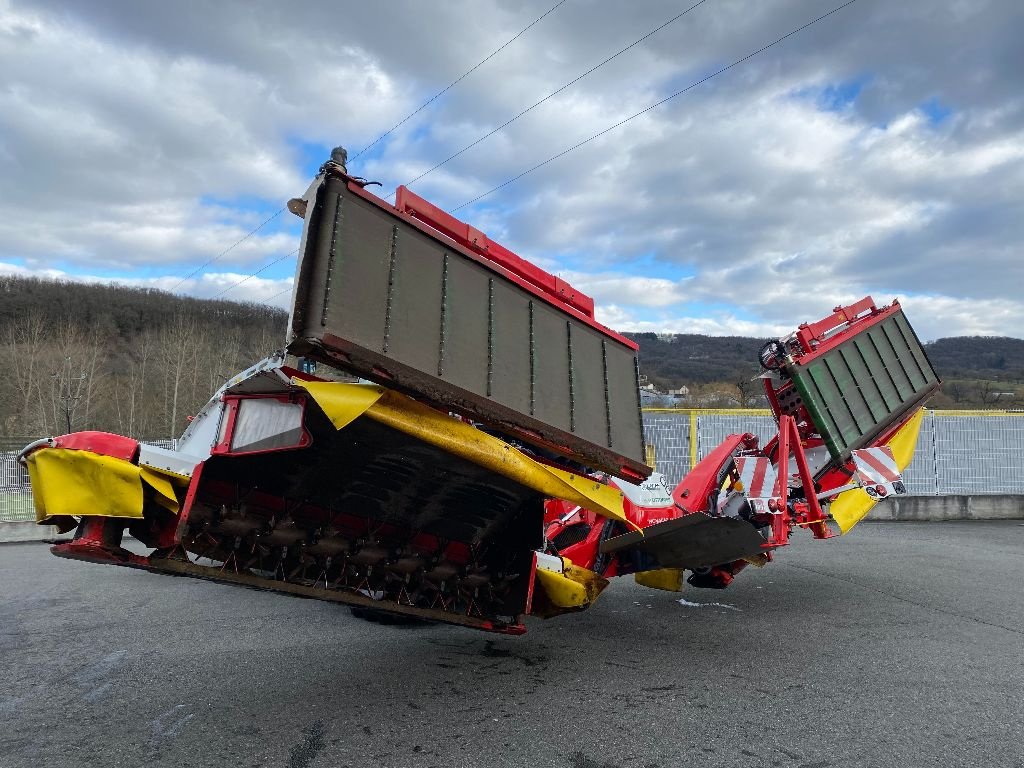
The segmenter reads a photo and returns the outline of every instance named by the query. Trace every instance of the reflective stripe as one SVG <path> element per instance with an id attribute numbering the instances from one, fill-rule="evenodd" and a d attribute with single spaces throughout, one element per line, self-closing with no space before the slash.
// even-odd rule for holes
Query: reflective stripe
<path id="1" fill-rule="evenodd" d="M 900 481 L 900 473 L 891 448 L 887 446 L 855 450 L 852 453 L 858 481 L 863 485 L 892 483 Z"/>
<path id="2" fill-rule="evenodd" d="M 736 461 L 738 471 L 744 494 L 751 498 L 766 498 L 773 497 L 777 474 L 775 468 L 767 457 L 738 457 Z"/>

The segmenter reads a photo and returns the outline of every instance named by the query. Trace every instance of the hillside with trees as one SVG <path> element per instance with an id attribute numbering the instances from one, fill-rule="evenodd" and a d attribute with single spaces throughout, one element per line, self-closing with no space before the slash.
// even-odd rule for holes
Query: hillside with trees
<path id="1" fill-rule="evenodd" d="M 640 344 L 641 371 L 658 391 L 665 392 L 685 386 L 691 391 L 690 404 L 718 407 L 736 407 L 742 402 L 748 405 L 763 405 L 758 399 L 759 388 L 749 380 L 758 374 L 757 354 L 766 339 L 746 337 L 712 337 L 696 335 L 639 333 L 625 334 Z M 938 408 L 1024 408 L 1024 339 L 1004 337 L 948 337 L 924 344 L 926 353 L 944 383 L 942 391 L 933 397 L 930 406 Z"/>
<path id="2" fill-rule="evenodd" d="M 626 333 L 629 337 L 640 344 L 641 371 L 658 387 L 664 389 L 726 381 L 730 381 L 739 372 L 749 377 L 758 374 L 757 356 L 765 340 L 756 338 L 735 336 L 717 337 L 689 334 Z"/>
<path id="3" fill-rule="evenodd" d="M 225 379 L 282 346 L 286 323 L 286 312 L 262 305 L 188 298 L 150 289 L 0 276 L 0 344 L 6 363 L 6 375 L 0 378 L 0 437 L 24 438 L 84 429 L 104 430 L 146 439 L 180 435 L 188 420 Z M 630 335 L 640 344 L 641 372 L 659 392 L 686 387 L 691 393 L 677 405 L 721 407 L 759 404 L 756 360 L 762 338 L 639 333 Z M 963 337 L 940 339 L 925 346 L 944 383 L 944 390 L 932 400 L 934 408 L 1024 408 L 1024 340 L 1011 338 Z"/>
<path id="4" fill-rule="evenodd" d="M 164 438 L 181 434 L 188 420 L 226 378 L 282 346 L 287 315 L 281 310 L 261 305 L 193 299 L 154 290 L 102 284 L 83 284 L 4 276 L 0 278 L 0 347 L 4 352 L 7 374 L 0 378 L 0 436 L 37 436 L 86 429 L 111 431 L 139 438 Z"/>

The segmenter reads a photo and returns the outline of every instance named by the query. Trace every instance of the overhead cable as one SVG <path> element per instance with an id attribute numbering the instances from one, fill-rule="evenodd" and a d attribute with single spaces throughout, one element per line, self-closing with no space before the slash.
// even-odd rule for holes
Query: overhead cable
<path id="1" fill-rule="evenodd" d="M 286 288 L 263 302 L 266 304 L 269 304 L 278 298 L 291 291 L 293 288 L 292 284 Z"/>
<path id="2" fill-rule="evenodd" d="M 354 160 L 359 157 L 460 82 L 485 63 L 566 2 L 566 0 L 559 1 L 483 59 L 461 75 L 455 80 L 433 96 L 362 150 L 351 159 Z M 185 282 L 250 238 L 287 209 L 281 208 L 269 218 L 226 249 L 201 265 L 177 282 L 171 290 L 176 290 Z"/>
<path id="3" fill-rule="evenodd" d="M 189 279 L 197 274 L 205 268 L 222 257 L 247 240 L 276 218 L 287 209 L 283 207 L 265 220 L 255 228 L 249 232 L 230 246 L 202 264 L 180 280 L 170 289 L 174 291 Z"/>
<path id="4" fill-rule="evenodd" d="M 492 58 L 563 4 L 567 0 L 561 0 L 538 17 L 499 47 L 425 102 L 372 142 L 351 158 L 350 162 L 358 158 L 440 97 L 455 86 L 473 72 Z"/>
<path id="5" fill-rule="evenodd" d="M 555 96 L 569 88 L 590 74 L 641 43 L 703 4 L 707 0 L 700 0 L 602 61 L 524 109 L 505 122 L 435 165 L 407 183 L 406 186 L 410 186 L 505 128 L 526 114 Z M 394 196 L 394 191 L 388 197 Z"/>
<path id="6" fill-rule="evenodd" d="M 295 250 L 276 259 L 270 262 L 251 274 L 224 289 L 210 298 L 215 299 L 220 297 L 251 279 L 257 276 L 271 267 L 297 254 L 299 249 L 297 247 Z"/>
<path id="7" fill-rule="evenodd" d="M 858 0 L 850 0 L 840 5 L 739 59 L 692 83 L 686 87 L 652 104 L 640 111 L 567 148 L 470 200 L 452 209 L 452 213 L 468 206 L 513 183 L 552 162 L 664 104 L 669 101 L 693 89 L 755 56 L 773 47 L 796 34 L 851 5 Z"/>

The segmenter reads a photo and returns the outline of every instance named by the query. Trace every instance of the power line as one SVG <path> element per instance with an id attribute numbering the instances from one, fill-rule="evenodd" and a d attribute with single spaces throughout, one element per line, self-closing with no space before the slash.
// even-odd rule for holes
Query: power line
<path id="1" fill-rule="evenodd" d="M 281 291 L 263 302 L 266 304 L 268 304 L 286 293 L 291 292 L 294 286 L 288 286 L 287 288 Z"/>
<path id="2" fill-rule="evenodd" d="M 464 79 L 492 58 L 567 1 L 559 1 L 495 50 L 421 105 L 415 110 L 390 129 L 381 135 L 352 158 L 353 161 L 359 157 Z M 287 209 L 283 207 L 275 213 L 226 249 L 202 264 L 180 280 L 172 287 L 172 291 L 176 290 L 185 282 L 250 238 Z M 216 298 L 236 286 L 232 286 L 211 298 Z M 246 278 L 255 276 L 258 272 Z"/>
<path id="3" fill-rule="evenodd" d="M 263 266 L 258 270 L 219 292 L 209 299 L 215 299 L 221 296 L 260 274 L 271 267 L 297 254 L 299 249 L 297 247 L 295 250 L 276 259 Z"/>
<path id="4" fill-rule="evenodd" d="M 853 4 L 857 0 L 848 1 L 808 22 L 769 43 L 632 115 L 550 157 L 497 186 L 454 208 L 452 212 L 462 209 L 488 196 L 561 157 L 591 142 L 654 109 L 775 46 L 794 35 Z M 521 112 L 505 123 L 432 168 L 409 183 L 413 183 L 492 135 L 545 101 L 551 98 L 618 56 L 642 42 L 707 1 L 701 0 L 654 29 Z M 295 254 L 298 250 L 278 259 L 212 297 L 217 298 L 282 260 Z M 407 120 L 498 52 L 501 47 L 402 121 Z M 561 1 L 519 33 L 517 37 L 554 10 L 566 0 Z M 289 291 L 289 287 L 267 300 L 272 301 Z M 510 44 L 515 37 L 501 48 Z"/>
<path id="5" fill-rule="evenodd" d="M 577 143 L 537 164 L 499 185 L 452 209 L 451 212 L 457 211 L 472 204 L 509 185 L 529 174 L 623 125 L 638 117 L 691 90 L 782 42 L 792 36 L 834 14 L 858 0 L 848 0 L 842 4 L 754 51 L 649 106 L 642 110 Z"/>
<path id="6" fill-rule="evenodd" d="M 174 291 L 186 281 L 197 274 L 205 268 L 222 257 L 247 240 L 276 218 L 287 209 L 283 207 L 275 213 L 230 246 L 215 256 L 208 260 L 184 277 L 179 280 L 170 290 Z"/>
<path id="7" fill-rule="evenodd" d="M 575 84 L 590 74 L 641 43 L 704 3 L 707 0 L 701 0 L 681 12 L 578 76 L 523 110 L 502 124 L 424 172 L 405 185 L 409 186 L 428 175 L 505 128 L 532 110 Z M 394 196 L 394 191 L 388 197 Z"/>
<path id="8" fill-rule="evenodd" d="M 492 58 L 563 4 L 567 0 L 561 0 L 521 30 L 515 35 L 487 56 L 429 99 L 387 131 L 381 135 L 352 158 L 350 162 L 358 158 L 390 134 L 464 79 L 473 72 Z"/>

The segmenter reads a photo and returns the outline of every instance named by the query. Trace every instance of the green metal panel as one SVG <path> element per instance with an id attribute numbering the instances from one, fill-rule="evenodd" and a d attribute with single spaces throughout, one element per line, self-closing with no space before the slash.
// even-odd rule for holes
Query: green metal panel
<path id="1" fill-rule="evenodd" d="M 853 450 L 871 442 L 911 409 L 921 404 L 938 386 L 938 379 L 919 341 L 900 310 L 805 364 L 799 361 L 786 368 L 833 459 L 844 462 Z"/>

